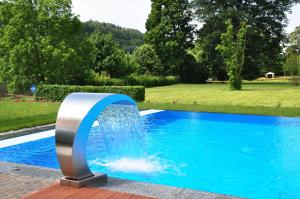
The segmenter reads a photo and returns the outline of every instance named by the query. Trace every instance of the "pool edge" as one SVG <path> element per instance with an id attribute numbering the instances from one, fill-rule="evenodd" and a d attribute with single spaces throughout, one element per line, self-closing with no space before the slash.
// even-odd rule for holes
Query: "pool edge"
<path id="1" fill-rule="evenodd" d="M 124 192 L 152 197 L 155 197 L 165 199 L 172 199 L 174 198 L 179 199 L 183 199 L 187 198 L 192 199 L 211 199 L 215 198 L 222 199 L 241 199 L 241 197 L 237 197 L 228 195 L 206 192 L 199 191 L 188 189 L 162 185 L 141 182 L 111 177 L 108 177 L 108 183 L 99 187 L 101 188 L 116 191 Z M 56 182 L 62 175 L 60 171 L 56 169 L 20 164 L 5 162 L 0 162 L 0 174 L 8 175 L 21 176 L 26 176 L 31 177 L 35 179 L 46 179 L 50 181 Z"/>
<path id="2" fill-rule="evenodd" d="M 0 136 L 0 149 L 16 145 L 38 140 L 55 136 L 55 124 L 49 124 L 51 125 L 40 126 L 29 128 L 19 130 L 15 131 L 4 132 L 3 135 L 1 133 Z M 150 110 L 146 110 L 140 111 L 140 116 L 144 116 L 164 111 L 165 110 L 148 109 Z M 93 125 L 93 127 L 99 125 L 97 121 L 95 121 Z M 6 135 L 9 135 L 10 137 L 2 139 L 1 138 L 1 137 Z"/>

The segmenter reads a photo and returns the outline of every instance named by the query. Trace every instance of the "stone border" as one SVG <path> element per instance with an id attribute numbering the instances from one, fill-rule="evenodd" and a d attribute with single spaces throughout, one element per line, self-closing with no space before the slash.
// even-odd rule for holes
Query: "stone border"
<path id="1" fill-rule="evenodd" d="M 55 129 L 55 124 L 49 124 L 47 125 L 36 126 L 34 127 L 21 129 L 19 130 L 13 130 L 5 132 L 0 132 L 0 140 L 2 140 L 17 137 L 30 134 L 37 133 L 43 131 L 45 131 Z M 148 110 L 140 110 L 141 117 L 142 116 L 147 115 L 155 113 L 165 111 L 163 110 L 150 109 Z"/>
<path id="2" fill-rule="evenodd" d="M 0 140 L 2 140 L 16 137 L 30 134 L 39 132 L 44 131 L 55 129 L 55 124 L 47 124 L 49 125 L 37 126 L 29 128 L 26 128 L 18 130 L 14 130 L 0 133 Z"/>
<path id="3" fill-rule="evenodd" d="M 225 195 L 206 192 L 202 192 L 188 189 L 178 188 L 169 186 L 159 185 L 149 183 L 145 183 L 122 179 L 109 177 L 107 184 L 99 186 L 104 189 L 141 195 L 152 197 L 156 197 L 162 199 L 215 199 L 240 199 L 242 198 Z M 36 179 L 38 178 L 42 180 L 57 181 L 62 175 L 59 170 L 19 164 L 3 162 L 0 162 L 0 173 L 7 174 L 12 174 L 15 176 L 27 176 Z M 10 186 L 15 186 L 14 184 Z"/>

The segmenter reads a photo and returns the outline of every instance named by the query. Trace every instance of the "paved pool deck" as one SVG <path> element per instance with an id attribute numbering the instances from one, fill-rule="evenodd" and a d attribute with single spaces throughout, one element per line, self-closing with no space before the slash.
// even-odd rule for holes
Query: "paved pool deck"
<path id="1" fill-rule="evenodd" d="M 38 167 L 18 164 L 12 163 L 0 162 L 0 199 L 10 199 L 21 198 L 31 193 L 31 192 L 40 190 L 50 186 L 50 185 L 59 181 L 57 180 L 63 176 L 59 170 Z M 173 187 L 133 181 L 109 177 L 107 184 L 99 186 L 100 187 L 108 190 L 122 192 L 139 195 L 163 199 L 239 199 L 239 197 L 235 197 L 205 192 L 196 191 L 187 189 Z"/>

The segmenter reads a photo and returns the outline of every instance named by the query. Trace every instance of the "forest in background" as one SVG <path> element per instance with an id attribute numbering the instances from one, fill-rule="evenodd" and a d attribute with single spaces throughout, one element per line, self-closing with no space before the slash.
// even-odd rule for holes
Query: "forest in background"
<path id="1" fill-rule="evenodd" d="M 299 29 L 287 36 L 284 30 L 287 24 L 287 14 L 299 0 L 269 1 L 252 0 L 248 1 L 234 1 L 178 0 L 174 1 L 164 0 L 151 0 L 151 11 L 145 25 L 147 30 L 144 35 L 136 30 L 120 27 L 110 24 L 91 21 L 82 23 L 72 11 L 72 0 L 2 0 L 0 4 L 0 83 L 7 85 L 8 91 L 12 93 L 25 92 L 31 84 L 46 84 L 101 85 L 106 84 L 121 85 L 129 83 L 128 78 L 140 84 L 150 78 L 153 83 L 160 76 L 172 76 L 180 81 L 186 83 L 205 83 L 207 79 L 220 80 L 229 80 L 231 90 L 240 90 L 243 79 L 252 80 L 264 75 L 268 71 L 274 72 L 278 75 L 288 74 L 296 77 L 300 75 L 299 58 Z M 201 27 L 193 26 L 193 21 L 201 23 Z"/>
<path id="2" fill-rule="evenodd" d="M 89 35 L 95 32 L 99 32 L 105 34 L 111 34 L 114 41 L 115 40 L 126 52 L 130 53 L 133 53 L 133 51 L 144 43 L 144 34 L 139 31 L 139 30 L 128 28 L 121 27 L 110 23 L 107 23 L 95 21 L 86 21 L 88 22 L 83 22 L 82 25 L 83 32 Z"/>

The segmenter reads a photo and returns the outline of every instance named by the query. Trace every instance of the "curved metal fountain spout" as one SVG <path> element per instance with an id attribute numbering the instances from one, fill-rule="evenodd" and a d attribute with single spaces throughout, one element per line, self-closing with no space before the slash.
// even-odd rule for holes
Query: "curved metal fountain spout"
<path id="1" fill-rule="evenodd" d="M 66 97 L 60 107 L 57 118 L 56 123 L 55 140 L 56 138 L 56 151 L 61 170 L 65 177 L 60 180 L 61 185 L 76 187 L 81 187 L 89 183 L 96 181 L 100 181 L 105 182 L 107 177 L 106 174 L 94 174 L 89 168 L 86 158 L 86 148 L 89 132 L 94 122 L 102 111 L 108 106 L 112 104 L 131 105 L 136 106 L 135 102 L 129 97 L 125 95 L 117 94 L 86 93 L 72 93 Z"/>

